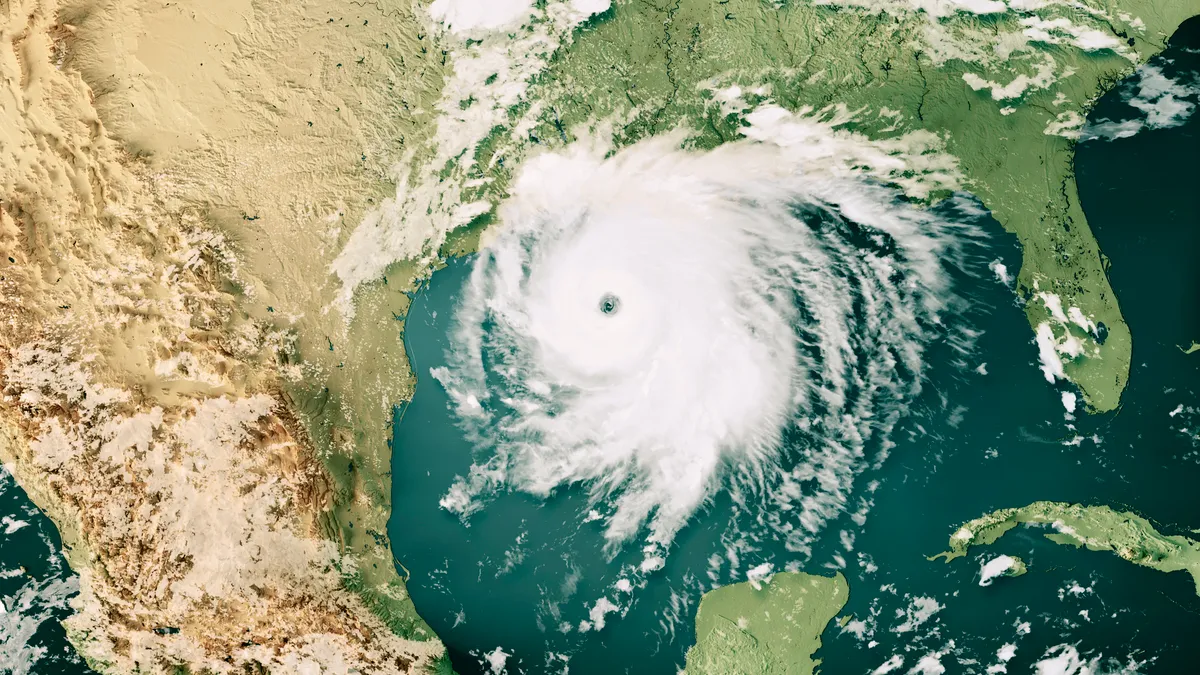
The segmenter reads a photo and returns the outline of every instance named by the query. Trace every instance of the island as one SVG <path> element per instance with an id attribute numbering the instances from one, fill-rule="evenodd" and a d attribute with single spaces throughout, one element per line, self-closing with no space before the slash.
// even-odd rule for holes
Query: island
<path id="1" fill-rule="evenodd" d="M 998 577 L 1015 577 L 1024 575 L 1027 571 L 1027 566 L 1021 558 L 1016 556 L 1000 555 L 985 562 L 981 566 L 979 586 L 989 586 Z"/>
<path id="2" fill-rule="evenodd" d="M 1192 577 L 1200 596 L 1200 542 L 1185 536 L 1162 534 L 1146 519 L 1133 513 L 1117 511 L 1107 506 L 1089 506 L 1039 500 L 1025 507 L 1000 509 L 963 524 L 950 537 L 948 550 L 930 558 L 948 562 L 966 555 L 971 547 L 992 544 L 1008 532 L 1022 524 L 1046 527 L 1046 539 L 1059 544 L 1083 547 L 1095 551 L 1111 551 L 1128 562 L 1164 572 L 1187 571 Z"/>

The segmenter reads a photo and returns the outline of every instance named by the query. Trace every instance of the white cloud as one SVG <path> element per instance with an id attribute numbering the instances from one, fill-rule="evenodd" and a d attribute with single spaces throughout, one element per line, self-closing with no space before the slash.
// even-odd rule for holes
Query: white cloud
<path id="1" fill-rule="evenodd" d="M 1017 564 L 1017 560 L 1010 556 L 1004 555 L 1000 555 L 981 565 L 981 577 L 979 583 L 980 586 L 990 586 L 994 579 L 1006 573 Z"/>
<path id="2" fill-rule="evenodd" d="M 21 675 L 37 672 L 42 669 L 38 662 L 48 653 L 37 636 L 42 627 L 52 625 L 59 620 L 56 616 L 67 608 L 71 598 L 79 593 L 79 577 L 59 578 L 53 575 L 40 580 L 28 577 L 19 570 L 0 569 L 0 578 L 21 579 L 19 587 L 12 593 L 0 599 L 0 672 Z M 57 568 L 57 563 L 51 562 Z"/>
<path id="3" fill-rule="evenodd" d="M 1136 134 L 1144 128 L 1145 124 L 1142 120 L 1134 119 L 1116 122 L 1105 119 L 1088 125 L 1080 135 L 1084 140 L 1103 139 L 1111 140 L 1130 137 Z"/>
<path id="4" fill-rule="evenodd" d="M 996 658 L 997 662 L 989 666 L 985 672 L 989 675 L 997 675 L 1007 673 L 1007 662 L 1011 660 L 1014 656 L 1017 648 L 1015 644 L 1007 643 L 997 650 Z"/>
<path id="5" fill-rule="evenodd" d="M 1077 397 L 1075 393 L 1071 392 L 1062 392 L 1061 399 L 1064 407 L 1067 413 L 1074 413 L 1077 405 Z"/>
<path id="6" fill-rule="evenodd" d="M 0 521 L 0 525 L 3 525 L 3 535 L 10 535 L 30 524 L 26 521 L 13 518 L 12 516 L 6 515 Z"/>
<path id="7" fill-rule="evenodd" d="M 1044 135 L 1055 135 L 1067 138 L 1078 138 L 1080 135 L 1080 129 L 1084 124 L 1085 120 L 1077 111 L 1066 111 L 1057 114 L 1054 120 L 1048 123 L 1044 131 Z"/>
<path id="8" fill-rule="evenodd" d="M 1167 77 L 1160 68 L 1147 64 L 1139 70 L 1140 77 L 1137 95 L 1129 100 L 1129 104 L 1147 114 L 1146 124 L 1153 128 L 1160 128 L 1178 126 L 1186 120 L 1195 108 L 1195 103 L 1183 99 L 1200 96 L 1200 86 L 1193 84 L 1184 84 Z"/>
<path id="9" fill-rule="evenodd" d="M 919 596 L 911 599 L 909 606 L 903 610 L 897 610 L 897 618 L 905 619 L 900 625 L 890 628 L 892 632 L 901 633 L 910 632 L 923 624 L 945 607 L 931 597 Z"/>
<path id="10" fill-rule="evenodd" d="M 1036 295 L 1043 303 L 1047 310 L 1053 318 L 1061 323 L 1066 323 L 1068 319 L 1067 315 L 1064 311 L 1061 299 L 1058 295 L 1045 292 L 1041 292 Z"/>
<path id="11" fill-rule="evenodd" d="M 611 0 L 569 0 L 569 4 L 573 10 L 585 16 L 590 17 L 607 11 L 611 5 Z"/>
<path id="12" fill-rule="evenodd" d="M 480 29 L 490 31 L 513 27 L 531 16 L 534 0 L 435 0 L 429 7 L 430 15 L 453 33 L 463 33 Z"/>
<path id="13" fill-rule="evenodd" d="M 1040 675 L 1097 675 L 1098 659 L 1085 660 L 1073 645 L 1061 644 L 1047 650 L 1042 659 L 1035 663 L 1035 674 Z"/>
<path id="14" fill-rule="evenodd" d="M 892 656 L 886 661 L 878 667 L 872 671 L 871 675 L 885 675 L 894 671 L 901 667 L 904 662 L 903 656 L 897 654 Z"/>
<path id="15" fill-rule="evenodd" d="M 1044 19 L 1035 15 L 1021 19 L 1020 24 L 1026 27 L 1023 34 L 1031 40 L 1048 44 L 1056 44 L 1069 43 L 1085 51 L 1095 51 L 1107 49 L 1123 54 L 1127 51 L 1120 41 L 1111 34 L 1097 29 L 1078 25 L 1064 17 Z"/>
<path id="16" fill-rule="evenodd" d="M 946 672 L 946 668 L 941 664 L 941 659 L 954 648 L 954 642 L 950 641 L 944 649 L 928 653 L 921 657 L 915 665 L 908 671 L 908 675 L 941 675 Z"/>
<path id="17" fill-rule="evenodd" d="M 640 564 L 639 569 L 644 573 L 652 572 L 660 569 L 665 566 L 665 560 L 662 556 L 652 555 L 644 558 Z"/>
<path id="18" fill-rule="evenodd" d="M 1193 72 L 1190 80 L 1177 80 L 1169 78 L 1159 66 L 1145 65 L 1138 69 L 1138 79 L 1136 84 L 1125 89 L 1127 104 L 1143 113 L 1144 117 L 1121 121 L 1103 119 L 1084 127 L 1080 135 L 1084 140 L 1101 139 L 1109 140 L 1130 137 L 1144 129 L 1156 129 L 1177 127 L 1185 123 L 1195 111 L 1200 94 L 1200 80 Z"/>
<path id="19" fill-rule="evenodd" d="M 908 671 L 909 675 L 941 675 L 947 671 L 941 663 L 940 659 L 942 654 L 938 652 L 933 652 L 923 656 L 913 668 Z"/>
<path id="20" fill-rule="evenodd" d="M 1040 323 L 1036 330 L 1036 341 L 1039 351 L 1040 368 L 1047 381 L 1052 384 L 1059 379 L 1067 379 L 1064 369 L 1063 358 L 1070 360 L 1086 355 L 1093 357 L 1099 356 L 1098 331 L 1096 323 L 1075 306 L 1064 307 L 1062 299 L 1056 293 L 1040 292 L 1034 296 L 1044 304 L 1049 320 Z M 1072 332 L 1071 325 L 1090 334 L 1086 337 L 1081 337 Z"/>
<path id="21" fill-rule="evenodd" d="M 769 582 L 771 576 L 774 568 L 771 563 L 763 563 L 747 571 L 747 579 L 752 586 L 757 590 L 761 590 L 762 583 Z"/>
<path id="22" fill-rule="evenodd" d="M 1052 57 L 1046 54 L 1042 63 L 1037 64 L 1033 75 L 1020 74 L 1006 84 L 988 80 L 973 73 L 963 73 L 962 78 L 973 90 L 978 91 L 988 89 L 994 101 L 1003 101 L 1018 98 L 1028 91 L 1035 91 L 1045 89 L 1055 82 L 1057 78 L 1054 73 L 1056 63 Z"/>
<path id="23" fill-rule="evenodd" d="M 1065 373 L 1062 361 L 1058 355 L 1053 330 L 1048 322 L 1043 322 L 1038 325 L 1036 333 L 1036 340 L 1039 350 L 1039 356 L 1041 363 L 1040 368 L 1047 381 L 1053 384 L 1057 379 L 1065 379 Z"/>
<path id="24" fill-rule="evenodd" d="M 503 675 L 507 672 L 506 667 L 507 658 L 513 654 L 504 652 L 502 648 L 498 646 L 494 651 L 484 654 L 484 661 L 488 666 L 490 675 Z"/>
<path id="25" fill-rule="evenodd" d="M 589 627 L 597 631 L 602 630 L 606 624 L 606 616 L 611 613 L 618 612 L 620 608 L 606 597 L 600 597 L 589 612 L 589 617 L 590 621 Z M 580 632 L 586 632 L 586 629 L 581 625 Z M 582 622 L 587 625 L 589 622 Z"/>

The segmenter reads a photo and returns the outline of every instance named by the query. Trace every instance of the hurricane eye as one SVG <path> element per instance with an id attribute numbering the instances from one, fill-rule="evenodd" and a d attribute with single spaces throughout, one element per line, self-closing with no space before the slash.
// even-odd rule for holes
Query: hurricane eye
<path id="1" fill-rule="evenodd" d="M 612 315 L 618 312 L 620 304 L 619 298 L 612 294 L 605 294 L 600 300 L 598 307 L 601 312 L 606 315 Z"/>

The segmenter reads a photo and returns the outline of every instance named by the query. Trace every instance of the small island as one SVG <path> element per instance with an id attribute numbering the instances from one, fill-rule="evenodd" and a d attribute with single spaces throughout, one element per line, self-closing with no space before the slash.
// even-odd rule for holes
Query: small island
<path id="1" fill-rule="evenodd" d="M 1016 556 L 1000 555 L 982 564 L 981 568 L 979 585 L 985 587 L 991 585 L 996 578 L 1003 577 L 1015 577 L 1023 575 L 1027 572 L 1027 566 L 1021 558 Z"/>

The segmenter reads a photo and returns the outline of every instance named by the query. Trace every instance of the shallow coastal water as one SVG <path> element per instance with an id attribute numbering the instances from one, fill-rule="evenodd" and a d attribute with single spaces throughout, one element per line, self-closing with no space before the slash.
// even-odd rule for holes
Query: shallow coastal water
<path id="1" fill-rule="evenodd" d="M 809 558 L 756 533 L 756 512 L 721 492 L 680 531 L 658 571 L 630 574 L 645 557 L 636 539 L 607 558 L 602 520 L 589 517 L 586 486 L 574 485 L 544 500 L 519 492 L 501 492 L 465 523 L 437 505 L 457 476 L 467 473 L 474 457 L 440 384 L 428 372 L 445 364 L 453 315 L 472 261 L 452 261 L 416 298 L 406 326 L 406 341 L 420 382 L 415 400 L 396 416 L 393 535 L 395 553 L 413 574 L 409 587 L 418 609 L 449 645 L 460 673 L 490 672 L 504 662 L 509 672 L 670 673 L 683 664 L 699 594 L 713 585 L 739 581 L 762 563 L 826 574 L 843 568 L 852 589 L 844 613 L 863 623 L 828 627 L 820 655 L 831 672 L 868 671 L 899 654 L 910 668 L 924 655 L 937 652 L 947 668 L 984 670 L 1006 642 L 1018 646 L 1008 672 L 1026 672 L 1055 645 L 1069 644 L 1086 656 L 1145 661 L 1150 672 L 1181 672 L 1195 657 L 1187 637 L 1200 629 L 1200 603 L 1190 577 L 1138 568 L 1109 555 L 1059 547 L 1027 529 L 956 563 L 929 562 L 958 524 L 994 509 L 1044 499 L 1113 505 L 1143 513 L 1170 534 L 1200 527 L 1200 502 L 1192 488 L 1200 478 L 1196 432 L 1200 359 L 1179 349 L 1200 338 L 1200 296 L 1194 262 L 1200 247 L 1196 199 L 1188 184 L 1197 135 L 1196 121 L 1180 127 L 1145 131 L 1130 138 L 1081 143 L 1076 164 L 1082 203 L 1102 248 L 1112 261 L 1111 278 L 1135 337 L 1134 365 L 1123 406 L 1114 414 L 1068 416 L 1061 397 L 1070 387 L 1048 385 L 1038 368 L 1037 351 L 1015 295 L 984 267 L 957 287 L 973 304 L 971 326 L 982 333 L 968 362 L 944 345 L 933 347 L 927 385 L 893 435 L 897 444 L 881 467 L 859 475 L 847 514 L 823 526 Z M 1000 553 L 1022 556 L 1030 574 L 979 587 L 980 564 Z M 1019 262 L 1013 241 L 993 223 L 989 254 L 1015 271 Z M 1091 119 L 1116 119 L 1133 114 L 1117 88 L 1099 103 Z M 1200 70 L 1196 56 L 1177 47 L 1156 61 L 1169 73 Z M 861 526 L 851 516 L 864 499 L 872 503 Z"/>

